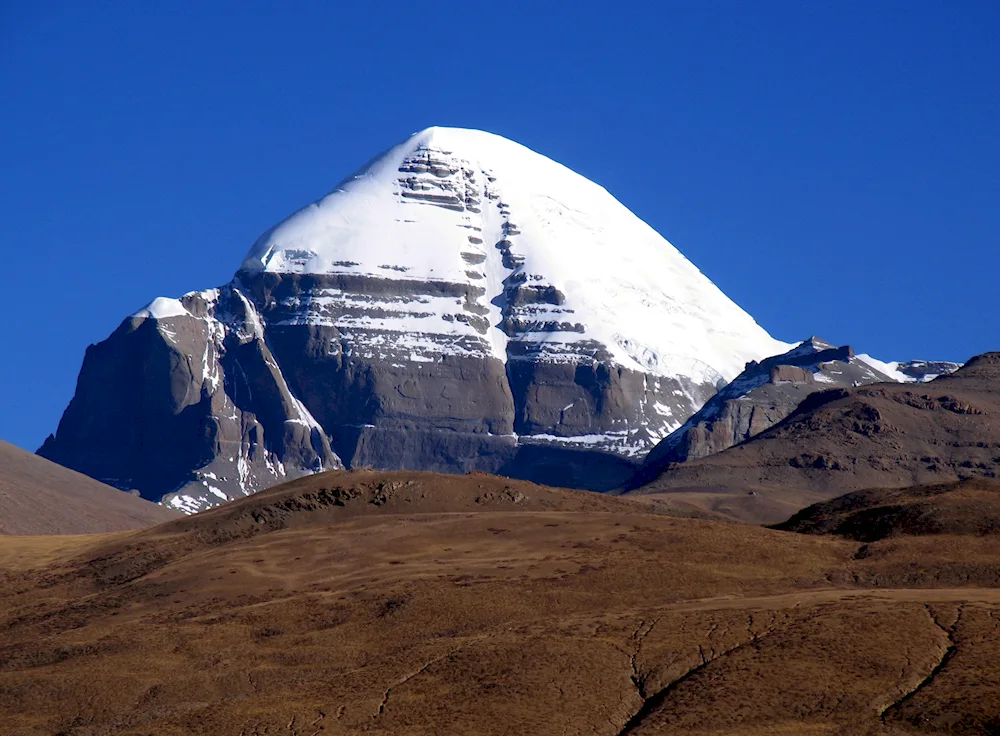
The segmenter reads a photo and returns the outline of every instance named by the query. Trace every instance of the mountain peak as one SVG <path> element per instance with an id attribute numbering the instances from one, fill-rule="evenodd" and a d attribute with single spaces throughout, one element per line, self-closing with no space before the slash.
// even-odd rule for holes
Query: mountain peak
<path id="1" fill-rule="evenodd" d="M 678 426 L 750 361 L 787 351 L 791 346 L 773 339 L 673 246 L 601 187 L 537 152 L 490 132 L 437 127 L 420 131 L 378 156 L 323 197 L 270 228 L 256 241 L 232 282 L 222 287 L 153 302 L 88 354 L 73 401 L 46 453 L 86 472 L 191 512 L 304 473 L 344 465 L 465 472 L 473 469 L 606 491 L 631 476 L 637 457 Z M 141 436 L 130 430 L 136 421 L 146 428 Z"/>
<path id="2" fill-rule="evenodd" d="M 620 365 L 667 375 L 696 373 L 713 383 L 734 378 L 747 360 L 783 352 L 791 346 L 773 339 L 668 242 L 601 187 L 543 155 L 493 133 L 459 128 L 431 127 L 417 133 L 376 158 L 326 196 L 294 214 L 265 233 L 252 248 L 241 268 L 242 273 L 310 274 L 358 280 L 434 282 L 445 288 L 480 292 L 486 331 L 498 357 L 503 357 L 512 333 L 531 333 L 535 342 L 594 340 L 607 347 Z M 440 305 L 423 311 L 431 318 L 456 326 Z M 530 300 L 532 306 L 508 304 L 510 299 Z M 516 321 L 509 312 L 517 305 L 521 309 Z"/>
<path id="3" fill-rule="evenodd" d="M 447 126 L 430 126 L 411 135 L 406 141 L 412 144 L 419 145 L 432 145 L 451 146 L 457 149 L 462 148 L 470 149 L 478 147 L 486 147 L 493 145 L 524 146 L 500 135 L 479 129 Z"/>

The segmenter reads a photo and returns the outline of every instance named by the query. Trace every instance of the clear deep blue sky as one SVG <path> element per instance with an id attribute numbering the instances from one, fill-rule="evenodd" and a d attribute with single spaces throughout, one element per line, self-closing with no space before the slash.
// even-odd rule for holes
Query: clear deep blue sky
<path id="1" fill-rule="evenodd" d="M 72 393 L 86 345 L 102 340 L 129 314 L 160 294 L 174 296 L 227 282 L 258 234 L 292 211 L 320 196 L 367 159 L 418 129 L 437 124 L 481 128 L 513 138 L 600 183 L 671 241 L 773 335 L 789 341 L 816 334 L 886 360 L 922 357 L 959 360 L 1000 346 L 996 292 L 1000 291 L 1000 4 L 990 1 L 558 3 L 470 2 L 167 3 L 48 3 L 0 2 L 0 217 L 4 274 L 0 332 L 0 437 L 33 450 L 53 430 Z"/>

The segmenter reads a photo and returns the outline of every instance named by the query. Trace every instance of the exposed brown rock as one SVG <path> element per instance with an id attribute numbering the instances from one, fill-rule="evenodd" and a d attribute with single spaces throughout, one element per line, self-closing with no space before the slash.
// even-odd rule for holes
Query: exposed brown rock
<path id="1" fill-rule="evenodd" d="M 797 366 L 787 365 L 777 365 L 770 368 L 769 379 L 770 383 L 780 383 L 784 382 L 810 384 L 817 383 L 812 372 Z"/>

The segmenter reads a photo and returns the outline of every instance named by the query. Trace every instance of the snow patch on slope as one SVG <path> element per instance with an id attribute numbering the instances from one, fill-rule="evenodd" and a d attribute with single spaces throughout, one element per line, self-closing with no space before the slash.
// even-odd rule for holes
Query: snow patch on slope
<path id="1" fill-rule="evenodd" d="M 164 297 L 158 297 L 145 307 L 132 315 L 134 318 L 152 318 L 157 320 L 180 316 L 191 316 L 179 299 Z"/>
<path id="2" fill-rule="evenodd" d="M 857 354 L 856 358 L 881 373 L 889 377 L 894 381 L 901 383 L 910 383 L 919 382 L 918 379 L 904 373 L 899 370 L 900 361 L 886 362 L 877 359 L 867 354 Z M 929 378 L 924 380 L 930 380 Z"/>

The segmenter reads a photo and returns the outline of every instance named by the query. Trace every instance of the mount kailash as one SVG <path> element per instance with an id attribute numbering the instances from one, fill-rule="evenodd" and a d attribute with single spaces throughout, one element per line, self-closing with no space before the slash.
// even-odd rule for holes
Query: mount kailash
<path id="1" fill-rule="evenodd" d="M 345 466 L 465 472 L 479 470 L 560 485 L 605 490 L 627 482 L 648 450 L 680 427 L 750 363 L 789 351 L 793 346 L 772 338 L 677 250 L 600 186 L 533 151 L 491 133 L 432 127 L 406 139 L 339 184 L 332 192 L 262 234 L 228 285 L 151 302 L 86 352 L 75 395 L 38 454 L 110 484 L 192 513 L 303 474 Z"/>

